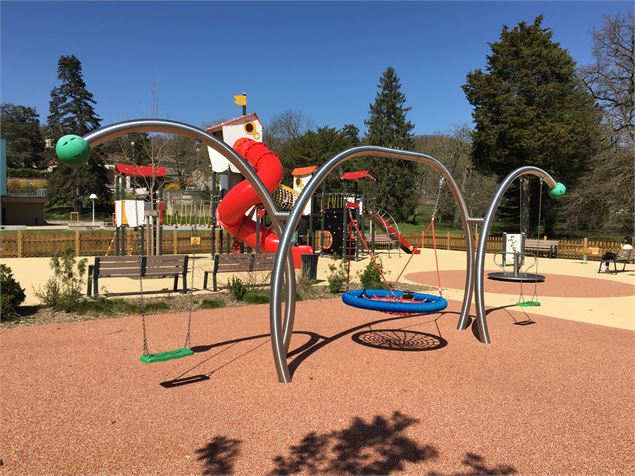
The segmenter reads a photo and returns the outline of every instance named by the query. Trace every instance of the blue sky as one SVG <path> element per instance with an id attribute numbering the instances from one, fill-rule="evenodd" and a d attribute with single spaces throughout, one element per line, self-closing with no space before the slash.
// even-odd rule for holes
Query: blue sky
<path id="1" fill-rule="evenodd" d="M 471 108 L 461 88 L 469 71 L 484 67 L 490 43 L 498 40 L 502 26 L 531 20 L 543 13 L 543 26 L 553 29 L 554 37 L 581 65 L 591 63 L 592 31 L 601 27 L 604 15 L 628 11 L 632 2 L 227 2 L 12 2 L 1 0 L 0 101 L 35 107 L 45 123 L 51 89 L 59 84 L 56 72 L 58 56 L 73 53 L 82 61 L 85 82 L 97 102 L 96 108 L 103 125 L 128 119 L 152 116 L 153 88 L 156 84 L 159 117 L 186 122 L 197 126 L 240 115 L 240 107 L 233 103 L 233 94 L 248 93 L 248 112 L 257 112 L 265 124 L 277 114 L 289 110 L 300 111 L 316 125 L 339 127 L 352 122 L 364 132 L 370 104 L 374 101 L 379 77 L 389 65 L 397 69 L 417 135 L 449 131 L 455 126 L 471 122 Z"/>

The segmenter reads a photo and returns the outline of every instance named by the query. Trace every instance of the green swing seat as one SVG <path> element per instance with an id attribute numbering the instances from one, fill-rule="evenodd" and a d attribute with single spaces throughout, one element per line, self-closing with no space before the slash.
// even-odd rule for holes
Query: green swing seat
<path id="1" fill-rule="evenodd" d="M 193 350 L 186 348 L 181 348 L 172 350 L 158 353 L 154 354 L 141 355 L 140 358 L 141 361 L 148 364 L 157 362 L 161 362 L 170 360 L 177 359 L 193 355 Z"/>

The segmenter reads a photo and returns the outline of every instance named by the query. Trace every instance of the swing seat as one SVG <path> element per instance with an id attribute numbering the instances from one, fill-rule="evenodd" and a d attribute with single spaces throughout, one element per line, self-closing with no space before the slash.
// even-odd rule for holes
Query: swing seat
<path id="1" fill-rule="evenodd" d="M 524 307 L 534 307 L 541 306 L 540 302 L 536 301 L 525 301 L 517 303 L 517 306 Z"/>
<path id="2" fill-rule="evenodd" d="M 140 356 L 140 360 L 145 363 L 152 363 L 165 361 L 182 358 L 188 356 L 193 355 L 192 349 L 182 348 L 172 350 L 158 353 L 154 354 L 142 355 Z"/>

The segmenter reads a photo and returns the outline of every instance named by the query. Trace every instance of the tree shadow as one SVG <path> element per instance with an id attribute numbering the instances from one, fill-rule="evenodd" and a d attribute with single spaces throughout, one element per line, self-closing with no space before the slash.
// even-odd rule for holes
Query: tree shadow
<path id="1" fill-rule="evenodd" d="M 449 473 L 453 476 L 469 476 L 492 475 L 503 475 L 516 474 L 517 470 L 513 467 L 509 465 L 502 465 L 488 466 L 486 465 L 482 456 L 470 452 L 466 452 L 462 464 L 469 468 L 467 472 L 453 473 Z M 444 476 L 444 473 L 430 472 L 427 476 Z"/>
<path id="2" fill-rule="evenodd" d="M 320 434 L 315 432 L 308 433 L 298 445 L 294 445 L 289 448 L 289 454 L 285 456 L 280 455 L 273 458 L 275 466 L 270 475 L 286 475 L 300 472 L 312 474 L 387 474 L 404 469 L 405 463 L 415 463 L 435 459 L 438 455 L 437 450 L 429 445 L 420 445 L 402 433 L 419 420 L 395 411 L 390 417 L 376 416 L 369 423 L 358 417 L 353 420 L 349 427 Z"/>
<path id="3" fill-rule="evenodd" d="M 242 444 L 242 440 L 232 439 L 223 436 L 216 436 L 205 446 L 196 450 L 197 460 L 204 462 L 203 474 L 207 476 L 232 474 L 233 466 L 240 453 L 240 448 Z"/>

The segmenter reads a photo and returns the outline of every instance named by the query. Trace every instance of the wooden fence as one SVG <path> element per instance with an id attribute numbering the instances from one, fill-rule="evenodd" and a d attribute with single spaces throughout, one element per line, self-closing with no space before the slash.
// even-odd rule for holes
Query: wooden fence
<path id="1" fill-rule="evenodd" d="M 106 230 L 79 230 L 45 231 L 33 230 L 2 231 L 0 237 L 0 257 L 47 257 L 70 249 L 78 256 L 95 256 L 114 255 L 114 232 Z M 210 229 L 194 230 L 168 230 L 163 232 L 162 248 L 164 254 L 182 254 L 211 253 L 212 233 Z M 592 240 L 586 238 L 578 240 L 559 240 L 558 258 L 582 259 L 583 250 L 587 250 L 587 259 L 596 260 L 606 251 L 614 251 L 620 248 L 620 242 Z M 438 249 L 457 250 L 465 250 L 464 234 L 446 232 L 436 236 L 436 245 Z M 126 254 L 137 254 L 139 249 L 139 234 L 133 230 L 127 230 L 126 241 Z M 226 246 L 231 242 L 231 238 L 225 231 L 215 230 L 215 252 L 220 252 L 221 233 L 224 251 L 228 251 Z M 503 250 L 503 236 L 490 236 L 487 247 L 489 253 Z M 404 234 L 405 238 L 416 247 L 421 241 L 421 234 Z M 426 235 L 423 245 L 424 248 L 432 248 L 434 244 L 432 235 Z M 479 237 L 475 236 L 475 245 Z"/>

